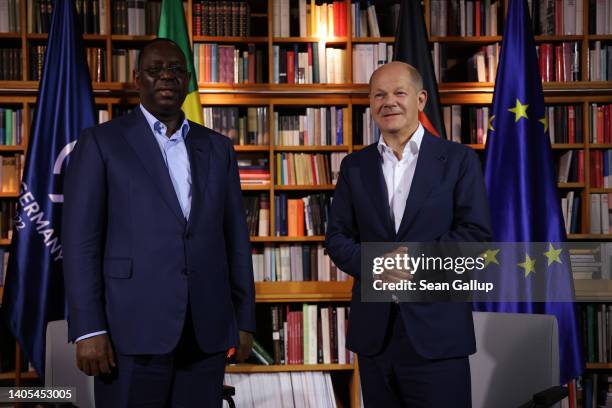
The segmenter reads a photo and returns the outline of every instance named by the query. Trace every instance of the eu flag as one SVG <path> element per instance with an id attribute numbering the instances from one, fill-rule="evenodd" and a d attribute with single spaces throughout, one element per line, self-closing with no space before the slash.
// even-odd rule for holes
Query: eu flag
<path id="1" fill-rule="evenodd" d="M 42 75 L 20 192 L 4 292 L 3 307 L 10 329 L 42 379 L 44 375 L 46 326 L 49 321 L 65 319 L 65 306 L 62 269 L 62 246 L 60 240 L 61 215 L 63 198 L 63 176 L 67 161 L 81 130 L 94 125 L 94 113 L 91 82 L 83 50 L 81 35 L 77 21 L 74 2 L 70 0 L 55 0 Z"/>
<path id="2" fill-rule="evenodd" d="M 485 179 L 490 203 L 494 242 L 538 242 L 551 243 L 550 248 L 566 239 L 565 232 L 554 170 L 537 55 L 526 0 L 510 0 L 493 100 L 492 116 L 489 125 L 486 152 Z M 476 308 L 491 311 L 539 313 L 556 315 L 559 330 L 560 378 L 562 384 L 580 375 L 583 370 L 578 329 L 573 302 L 505 302 L 476 304 Z M 569 268 L 568 254 L 561 254 L 557 251 L 558 259 L 552 262 L 550 253 L 538 254 L 541 260 L 536 259 L 536 254 L 524 254 L 523 260 L 512 264 L 500 262 L 499 284 L 506 293 L 515 290 L 529 291 L 538 281 L 545 284 L 549 294 L 565 291 L 569 293 L 573 292 L 573 283 Z"/>

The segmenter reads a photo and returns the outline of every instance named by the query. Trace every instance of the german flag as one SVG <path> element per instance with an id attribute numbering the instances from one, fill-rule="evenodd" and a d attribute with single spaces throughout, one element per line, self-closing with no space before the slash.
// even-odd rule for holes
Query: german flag
<path id="1" fill-rule="evenodd" d="M 430 52 L 423 11 L 418 0 L 401 0 L 399 22 L 396 34 L 394 60 L 407 63 L 415 67 L 421 74 L 423 78 L 423 88 L 427 91 L 428 99 L 424 111 L 419 113 L 419 119 L 426 130 L 439 137 L 447 138 L 441 111 L 437 84 Z"/>
<path id="2" fill-rule="evenodd" d="M 182 107 L 187 119 L 203 125 L 203 118 L 202 109 L 199 97 L 197 82 L 197 78 L 193 63 L 193 55 L 190 46 L 182 1 L 178 0 L 163 0 L 162 5 L 158 34 L 158 38 L 167 38 L 172 40 L 177 43 L 185 55 L 188 71 L 191 72 L 191 78 L 188 87 L 188 93 Z"/>

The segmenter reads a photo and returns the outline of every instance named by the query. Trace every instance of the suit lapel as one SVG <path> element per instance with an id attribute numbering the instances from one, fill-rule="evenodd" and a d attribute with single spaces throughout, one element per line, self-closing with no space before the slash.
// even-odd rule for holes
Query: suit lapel
<path id="1" fill-rule="evenodd" d="M 397 233 L 397 239 L 401 239 L 417 216 L 419 211 L 433 187 L 440 183 L 446 159 L 445 155 L 438 139 L 434 136 L 425 131 L 421 145 L 414 175 L 401 223 Z"/>
<path id="2" fill-rule="evenodd" d="M 158 144 L 146 120 L 139 107 L 136 107 L 130 114 L 129 124 L 123 133 L 126 140 L 135 152 L 146 171 L 152 179 L 153 183 L 159 191 L 163 199 L 178 219 L 184 224 L 184 216 L 170 177 L 169 172 L 164 160 Z"/>
<path id="3" fill-rule="evenodd" d="M 207 134 L 203 137 L 196 135 L 195 128 L 196 124 L 190 122 L 190 131 L 185 141 L 190 163 L 192 182 L 192 195 L 191 210 L 188 224 L 191 225 L 195 217 L 199 212 L 198 210 L 203 203 L 204 197 L 204 193 L 210 170 L 210 154 L 211 152 L 210 139 Z"/>
<path id="4" fill-rule="evenodd" d="M 381 215 L 386 234 L 392 238 L 395 234 L 395 230 L 391 216 L 390 208 L 388 204 L 388 194 L 382 170 L 380 152 L 375 144 L 367 148 L 367 154 L 365 158 L 365 166 L 363 166 L 363 179 L 365 190 L 371 193 L 367 195 L 373 203 L 376 210 L 375 213 Z"/>

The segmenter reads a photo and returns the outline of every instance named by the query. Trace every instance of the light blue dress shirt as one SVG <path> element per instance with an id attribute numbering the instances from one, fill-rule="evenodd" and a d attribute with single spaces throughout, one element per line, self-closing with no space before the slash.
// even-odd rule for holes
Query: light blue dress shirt
<path id="1" fill-rule="evenodd" d="M 189 126 L 188 122 L 185 118 L 180 128 L 168 138 L 166 134 L 167 127 L 149 112 L 148 112 L 141 103 L 139 106 L 147 121 L 160 148 L 161 153 L 168 168 L 171 180 L 186 221 L 189 217 L 191 206 L 191 199 L 192 195 L 191 190 L 192 181 L 190 164 L 185 142 L 185 138 L 189 130 Z M 107 333 L 103 330 L 86 334 L 76 339 L 75 343 L 81 340 L 98 335 Z"/>
<path id="2" fill-rule="evenodd" d="M 189 218 L 192 194 L 191 189 L 192 181 L 190 164 L 185 141 L 189 129 L 188 119 L 184 119 L 182 124 L 178 130 L 168 138 L 166 135 L 167 127 L 160 121 L 156 118 L 141 104 L 140 108 L 146 119 L 157 141 L 166 164 L 168 168 L 170 177 L 186 220 Z"/>

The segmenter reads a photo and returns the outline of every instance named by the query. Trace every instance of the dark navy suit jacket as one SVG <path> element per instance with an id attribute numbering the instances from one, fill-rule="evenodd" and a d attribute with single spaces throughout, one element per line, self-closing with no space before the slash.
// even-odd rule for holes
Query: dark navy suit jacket
<path id="1" fill-rule="evenodd" d="M 158 144 L 140 108 L 131 113 L 83 132 L 71 156 L 64 187 L 63 238 L 64 270 L 69 313 L 69 338 L 73 340 L 85 334 L 107 329 L 116 348 L 122 354 L 163 354 L 172 351 L 180 339 L 188 303 L 191 307 L 196 339 L 204 352 L 219 352 L 238 344 L 238 329 L 254 332 L 255 328 L 254 288 L 251 255 L 234 150 L 229 139 L 191 121 L 185 141 L 190 161 L 192 181 L 192 200 L 189 221 L 185 220 Z"/>
<path id="2" fill-rule="evenodd" d="M 364 355 L 374 355 L 382 349 L 391 307 L 389 303 L 361 303 L 361 255 L 360 242 L 429 242 L 438 241 L 477 242 L 490 240 L 491 234 L 488 202 L 479 160 L 474 152 L 463 145 L 439 139 L 425 131 L 420 150 L 413 180 L 401 224 L 397 233 L 391 219 L 387 193 L 381 166 L 381 159 L 376 143 L 348 156 L 343 160 L 332 204 L 326 239 L 328 253 L 337 266 L 354 277 L 354 281 L 347 339 L 347 345 L 351 350 Z M 424 358 L 433 359 L 466 356 L 476 351 L 470 303 L 444 303 L 400 303 L 400 309 L 408 336 L 415 350 Z"/>

